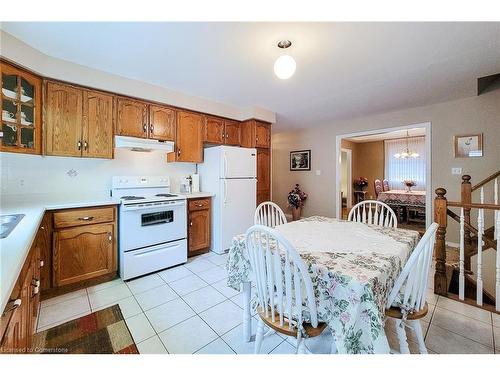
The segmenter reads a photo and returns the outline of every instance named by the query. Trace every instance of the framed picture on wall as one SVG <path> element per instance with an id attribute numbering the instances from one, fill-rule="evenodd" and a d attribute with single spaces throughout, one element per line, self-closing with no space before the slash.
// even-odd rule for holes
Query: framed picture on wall
<path id="1" fill-rule="evenodd" d="M 305 170 L 307 171 L 311 170 L 311 150 L 302 150 L 298 151 L 290 151 L 290 171 L 301 171 Z"/>
<path id="2" fill-rule="evenodd" d="M 483 157 L 483 134 L 473 134 L 471 135 L 458 135 L 454 137 L 454 142 L 455 158 L 460 158 Z"/>

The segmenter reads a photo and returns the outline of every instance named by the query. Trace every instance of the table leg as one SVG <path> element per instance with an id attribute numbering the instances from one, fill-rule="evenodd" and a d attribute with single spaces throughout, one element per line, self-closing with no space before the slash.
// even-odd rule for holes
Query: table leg
<path id="1" fill-rule="evenodd" d="M 250 304 L 251 296 L 251 282 L 242 282 L 243 298 L 243 335 L 245 343 L 251 340 L 252 323 L 251 318 L 251 308 Z"/>

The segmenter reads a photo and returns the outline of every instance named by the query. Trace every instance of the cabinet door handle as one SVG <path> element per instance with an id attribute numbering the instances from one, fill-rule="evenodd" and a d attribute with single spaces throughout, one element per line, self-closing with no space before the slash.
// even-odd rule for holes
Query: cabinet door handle
<path id="1" fill-rule="evenodd" d="M 87 141 L 84 141 L 84 150 L 87 150 L 88 149 L 88 145 Z"/>
<path id="2" fill-rule="evenodd" d="M 16 309 L 20 307 L 22 303 L 22 300 L 19 298 L 12 301 L 11 299 L 12 305 L 9 309 L 4 310 L 4 314 L 8 312 Z"/>
<path id="3" fill-rule="evenodd" d="M 152 135 L 154 131 L 154 127 L 153 124 L 150 124 L 150 132 Z"/>
<path id="4" fill-rule="evenodd" d="M 44 260 L 40 260 L 39 263 L 40 268 L 44 266 Z"/>
<path id="5" fill-rule="evenodd" d="M 80 152 L 82 146 L 82 142 L 79 140 L 77 143 L 77 147 Z"/>
<path id="6" fill-rule="evenodd" d="M 94 216 L 84 216 L 86 217 L 82 217 L 78 218 L 78 220 L 83 221 L 90 221 L 94 219 Z"/>
<path id="7" fill-rule="evenodd" d="M 108 233 L 108 239 L 111 244 L 112 240 L 112 233 L 110 233 L 112 232 Z"/>
<path id="8" fill-rule="evenodd" d="M 181 150 L 182 149 L 178 148 L 177 155 L 180 156 L 181 154 Z"/>
<path id="9" fill-rule="evenodd" d="M 193 224 L 193 223 L 194 222 L 190 221 L 190 226 L 194 225 Z"/>

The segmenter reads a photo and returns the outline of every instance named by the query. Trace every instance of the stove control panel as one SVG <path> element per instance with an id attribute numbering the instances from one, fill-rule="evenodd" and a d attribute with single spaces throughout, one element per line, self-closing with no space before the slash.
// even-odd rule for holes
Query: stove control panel
<path id="1" fill-rule="evenodd" d="M 159 187 L 166 188 L 170 187 L 170 180 L 168 176 L 114 176 L 112 179 L 112 188 L 130 188 Z"/>

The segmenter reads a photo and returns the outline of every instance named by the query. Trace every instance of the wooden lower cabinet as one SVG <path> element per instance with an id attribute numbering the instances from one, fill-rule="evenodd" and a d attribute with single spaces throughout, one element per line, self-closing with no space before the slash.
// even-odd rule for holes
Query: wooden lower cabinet
<path id="1" fill-rule="evenodd" d="M 59 211 L 54 213 L 54 227 L 59 228 L 54 231 L 54 241 L 52 258 L 53 280 L 53 287 L 57 288 L 73 284 L 77 284 L 103 276 L 116 274 L 117 268 L 116 214 L 116 207 L 108 207 L 90 208 Z M 93 220 L 98 221 L 94 225 Z M 75 223 L 80 223 L 76 227 Z M 108 222 L 99 222 L 105 220 Z"/>
<path id="2" fill-rule="evenodd" d="M 190 199 L 188 202 L 188 256 L 192 256 L 207 252 L 209 251 L 211 239 L 210 235 L 211 231 L 211 209 L 210 198 L 205 198 L 201 199 Z"/>
<path id="3" fill-rule="evenodd" d="M 0 353 L 27 353 L 31 347 L 32 337 L 36 330 L 36 324 L 38 316 L 40 288 L 40 249 L 37 242 L 35 241 L 30 251 L 17 281 L 11 294 L 11 297 L 0 319 Z"/>

